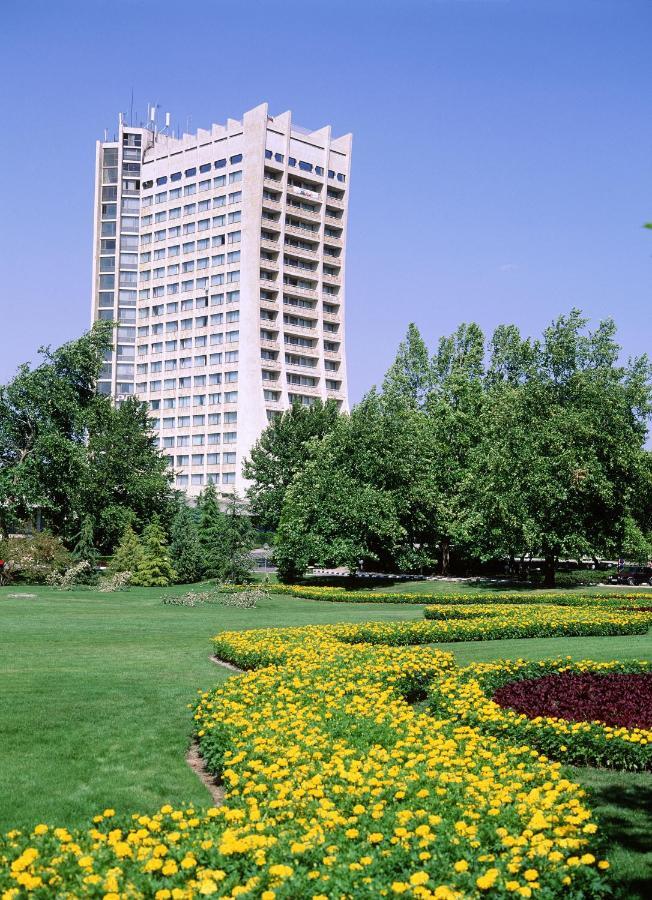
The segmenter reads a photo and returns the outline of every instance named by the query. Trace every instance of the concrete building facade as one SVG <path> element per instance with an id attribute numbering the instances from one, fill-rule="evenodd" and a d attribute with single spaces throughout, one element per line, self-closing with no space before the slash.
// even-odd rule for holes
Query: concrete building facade
<path id="1" fill-rule="evenodd" d="M 295 402 L 306 404 L 333 398 L 343 410 L 348 408 L 344 324 L 345 257 L 351 149 L 351 135 L 332 138 L 330 126 L 311 132 L 293 125 L 290 112 L 271 117 L 264 103 L 235 120 L 176 138 L 151 127 L 131 127 L 121 120 L 115 139 L 97 142 L 92 307 L 92 319 L 116 320 L 115 342 L 101 373 L 99 389 L 119 402 L 132 394 L 148 402 L 158 440 L 175 472 L 176 485 L 194 496 L 212 481 L 222 493 L 243 492 L 242 461 L 269 421 Z"/>

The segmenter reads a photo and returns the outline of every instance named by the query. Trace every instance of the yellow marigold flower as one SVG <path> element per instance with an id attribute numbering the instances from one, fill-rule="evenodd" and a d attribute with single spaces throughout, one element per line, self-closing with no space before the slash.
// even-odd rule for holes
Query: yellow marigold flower
<path id="1" fill-rule="evenodd" d="M 411 885 L 416 886 L 425 884 L 429 880 L 429 876 L 426 872 L 422 871 L 418 871 L 410 876 L 409 881 Z"/>
<path id="2" fill-rule="evenodd" d="M 373 832 L 368 837 L 368 841 L 373 844 L 382 842 L 384 838 L 383 834 L 379 832 Z"/>
<path id="3" fill-rule="evenodd" d="M 408 883 L 400 882 L 392 882 L 391 888 L 394 893 L 403 893 L 409 889 Z"/>
<path id="4" fill-rule="evenodd" d="M 610 863 L 606 860 L 602 860 L 598 862 L 597 867 L 602 870 L 606 870 L 610 867 Z"/>
<path id="5" fill-rule="evenodd" d="M 499 870 L 495 868 L 490 868 L 484 875 L 480 876 L 476 879 L 476 886 L 482 890 L 489 890 L 494 884 L 499 874 Z"/>
<path id="6" fill-rule="evenodd" d="M 286 878 L 292 875 L 293 871 L 292 867 L 286 865 L 280 864 L 275 864 L 270 867 L 269 871 L 272 876 L 277 877 Z"/>
<path id="7" fill-rule="evenodd" d="M 275 900 L 276 894 L 275 892 L 270 890 L 265 890 L 261 895 L 261 900 Z"/>
<path id="8" fill-rule="evenodd" d="M 48 831 L 48 825 L 40 823 L 36 825 L 34 829 L 33 834 L 38 836 L 46 834 Z"/>
<path id="9" fill-rule="evenodd" d="M 468 862 L 465 860 L 458 860 L 454 865 L 454 870 L 459 873 L 465 872 L 468 870 L 469 866 Z"/>
<path id="10" fill-rule="evenodd" d="M 536 881 L 539 876 L 539 872 L 535 869 L 528 869 L 523 873 L 523 877 L 528 881 Z"/>
<path id="11" fill-rule="evenodd" d="M 581 864 L 586 865 L 592 865 L 596 860 L 595 856 L 589 853 L 585 853 L 580 859 Z"/>

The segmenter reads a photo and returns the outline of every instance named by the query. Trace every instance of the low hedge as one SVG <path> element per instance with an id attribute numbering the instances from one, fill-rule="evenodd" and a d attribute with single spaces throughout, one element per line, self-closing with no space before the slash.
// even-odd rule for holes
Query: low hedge
<path id="1" fill-rule="evenodd" d="M 569 606 L 598 605 L 617 605 L 624 602 L 643 605 L 652 603 L 652 594 L 645 592 L 640 593 L 611 591 L 598 594 L 569 593 L 552 591 L 529 593 L 515 591 L 462 593 L 444 594 L 440 592 L 397 592 L 365 590 L 347 590 L 336 587 L 315 587 L 300 585 L 273 584 L 265 587 L 271 593 L 300 598 L 332 602 L 363 603 L 375 604 L 380 603 L 421 605 L 436 604 L 524 604 L 549 604 Z M 221 586 L 224 591 L 236 591 L 248 589 L 246 585 Z"/>

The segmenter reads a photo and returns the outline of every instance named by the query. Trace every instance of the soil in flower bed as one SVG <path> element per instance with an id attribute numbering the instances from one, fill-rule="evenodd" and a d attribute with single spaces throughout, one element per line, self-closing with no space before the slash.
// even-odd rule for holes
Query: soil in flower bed
<path id="1" fill-rule="evenodd" d="M 556 717 L 574 721 L 601 721 L 611 726 L 633 728 L 652 728 L 652 673 L 613 673 L 609 674 L 568 672 L 507 683 L 495 692 L 492 699 L 501 706 L 509 708 L 533 718 L 540 716 Z"/>

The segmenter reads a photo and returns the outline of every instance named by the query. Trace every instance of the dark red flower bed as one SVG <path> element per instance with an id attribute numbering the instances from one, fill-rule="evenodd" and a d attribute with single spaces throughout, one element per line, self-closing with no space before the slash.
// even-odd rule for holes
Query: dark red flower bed
<path id="1" fill-rule="evenodd" d="M 652 728 L 652 673 L 614 673 L 610 674 L 569 672 L 507 683 L 495 692 L 492 699 L 501 706 L 511 708 L 532 718 L 539 716 L 549 716 L 575 721 L 601 721 L 612 726 Z"/>
<path id="2" fill-rule="evenodd" d="M 648 613 L 652 612 L 652 606 L 640 606 L 638 607 L 624 607 L 618 608 L 622 611 L 635 612 L 648 612 Z"/>

